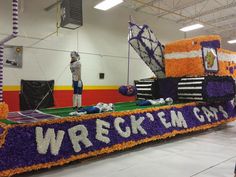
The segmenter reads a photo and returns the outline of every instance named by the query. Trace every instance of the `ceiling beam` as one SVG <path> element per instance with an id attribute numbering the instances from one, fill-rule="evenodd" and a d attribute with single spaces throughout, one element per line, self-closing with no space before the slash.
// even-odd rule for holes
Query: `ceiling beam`
<path id="1" fill-rule="evenodd" d="M 186 3 L 181 6 L 177 7 L 175 7 L 171 9 L 170 10 L 175 12 L 181 10 L 182 10 L 195 5 L 198 4 L 202 3 L 203 2 L 207 0 L 196 0 L 189 3 Z M 167 12 L 162 12 L 158 14 L 156 14 L 157 17 L 161 17 L 170 14 Z"/>
<path id="2" fill-rule="evenodd" d="M 221 30 L 219 30 L 219 33 L 225 33 L 229 31 L 233 31 L 234 30 L 235 32 L 236 24 L 232 25 L 234 26 L 230 26 L 230 25 L 227 27 Z"/>
<path id="3" fill-rule="evenodd" d="M 148 3 L 145 3 L 139 0 L 131 0 L 134 2 L 139 3 L 139 4 L 148 6 L 153 8 L 159 10 L 170 13 L 171 14 L 184 18 L 188 19 L 189 20 L 193 20 L 195 21 L 211 27 L 218 27 L 215 25 L 206 23 L 203 21 L 195 19 L 195 20 L 190 17 L 187 16 L 180 13 L 175 12 L 161 7 L 153 5 L 148 5 Z"/>
<path id="4" fill-rule="evenodd" d="M 213 23 L 212 24 L 226 21 L 233 19 L 235 19 L 236 18 L 236 14 L 230 14 L 232 15 L 225 16 L 218 18 L 212 19 L 205 22 L 209 23 Z"/>
<path id="5" fill-rule="evenodd" d="M 212 31 L 213 31 L 219 34 L 223 33 L 227 33 L 225 32 L 233 30 L 235 31 L 236 27 L 236 23 L 232 23 L 227 25 L 222 26 L 218 26 L 214 28 L 209 28 L 205 30 L 209 32 Z"/>
<path id="6" fill-rule="evenodd" d="M 218 33 L 218 35 L 219 35 L 225 38 L 230 39 L 235 38 L 236 36 L 235 29 L 229 29 L 229 30 Z"/>
<path id="7" fill-rule="evenodd" d="M 155 3 L 162 1 L 163 0 L 151 0 L 151 1 L 136 8 L 135 11 L 138 11 L 148 6 L 150 6 L 154 4 Z"/>
<path id="8" fill-rule="evenodd" d="M 236 1 L 235 1 L 231 3 L 217 8 L 206 11 L 203 12 L 189 17 L 192 19 L 195 19 L 199 17 L 200 17 L 214 13 L 216 13 L 216 12 L 230 8 L 236 7 Z M 176 22 L 178 23 L 184 22 L 190 19 L 186 18 L 183 18 L 179 20 Z"/>

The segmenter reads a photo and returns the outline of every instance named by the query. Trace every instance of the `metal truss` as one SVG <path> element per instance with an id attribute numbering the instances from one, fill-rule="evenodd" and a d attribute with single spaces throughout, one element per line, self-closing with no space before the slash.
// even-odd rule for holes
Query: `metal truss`
<path id="1" fill-rule="evenodd" d="M 160 17 L 165 18 L 164 16 L 169 15 L 174 15 L 172 16 L 168 16 L 168 19 L 184 25 L 190 22 L 190 21 L 200 23 L 206 27 L 205 30 L 206 33 L 219 34 L 223 36 L 230 35 L 235 35 L 236 32 L 232 33 L 236 28 L 236 22 L 234 25 L 234 19 L 236 19 L 236 15 L 233 8 L 236 7 L 236 0 L 231 0 L 225 1 L 215 0 L 219 7 L 209 10 L 204 11 L 204 6 L 201 8 L 201 12 L 196 13 L 196 14 L 191 16 L 186 13 L 188 8 L 200 7 L 202 4 L 201 3 L 207 2 L 210 0 L 197 0 L 193 1 L 177 0 L 168 0 L 170 1 L 164 0 L 151 0 L 147 1 L 141 0 L 124 0 L 127 1 L 132 2 L 137 5 L 135 11 L 143 10 L 142 12 L 148 11 L 148 9 L 142 9 L 149 6 L 152 10 L 152 14 L 156 17 Z M 222 13 L 217 13 L 221 11 L 225 13 L 226 8 L 228 10 L 226 14 Z M 206 16 L 205 20 L 198 17 L 202 17 Z M 213 16 L 208 16 L 212 14 L 216 14 Z M 224 3 L 229 3 L 226 5 L 222 4 Z M 229 20 L 230 24 L 226 24 Z M 220 23 L 224 24 L 226 25 L 220 25 Z M 230 31 L 230 33 L 227 32 Z"/>
<path id="2" fill-rule="evenodd" d="M 194 15 L 189 18 L 194 19 L 204 16 L 214 13 L 227 9 L 231 8 L 236 7 L 236 1 L 235 1 L 231 3 L 217 8 L 210 10 L 202 12 L 198 14 Z M 179 23 L 184 22 L 190 19 L 184 18 L 181 19 L 176 22 Z"/>
<path id="3" fill-rule="evenodd" d="M 213 23 L 212 24 L 226 21 L 233 19 L 236 19 L 236 14 L 233 14 L 229 15 L 218 18 L 212 19 L 205 22 L 209 23 Z"/>
<path id="4" fill-rule="evenodd" d="M 162 1 L 163 0 L 152 0 L 149 2 L 145 5 L 145 4 L 140 6 L 135 9 L 135 11 L 137 11 L 141 10 L 141 9 L 154 4 L 155 3 Z"/>
<path id="5" fill-rule="evenodd" d="M 191 7 L 197 4 L 199 4 L 207 0 L 197 0 L 187 3 L 184 4 L 180 6 L 175 7 L 169 10 L 175 12 L 181 10 Z M 155 15 L 158 17 L 161 17 L 169 14 L 171 13 L 165 12 L 163 12 Z"/>
<path id="6" fill-rule="evenodd" d="M 206 32 L 210 33 L 214 33 L 222 35 L 222 34 L 226 35 L 224 34 L 230 34 L 227 32 L 235 31 L 236 27 L 236 23 L 232 23 L 227 25 L 218 26 L 214 28 L 209 28 L 205 30 Z"/>
<path id="7" fill-rule="evenodd" d="M 203 21 L 196 19 L 191 18 L 193 17 L 189 17 L 185 15 L 184 15 L 181 13 L 175 12 L 161 7 L 154 5 L 152 5 L 148 3 L 146 3 L 140 0 L 131 0 L 134 2 L 144 6 L 151 7 L 154 9 L 160 10 L 166 12 L 167 12 L 174 15 L 184 18 L 188 19 L 189 20 L 195 21 L 206 25 L 210 27 L 216 27 L 216 25 L 206 23 Z"/>

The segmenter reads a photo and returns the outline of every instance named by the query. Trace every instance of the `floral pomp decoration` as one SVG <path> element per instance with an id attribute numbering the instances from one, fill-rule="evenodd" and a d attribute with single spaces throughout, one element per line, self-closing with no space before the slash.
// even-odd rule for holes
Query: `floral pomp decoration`
<path id="1" fill-rule="evenodd" d="M 8 106 L 5 102 L 1 102 L 0 105 L 0 119 L 6 119 L 8 115 L 9 110 Z"/>

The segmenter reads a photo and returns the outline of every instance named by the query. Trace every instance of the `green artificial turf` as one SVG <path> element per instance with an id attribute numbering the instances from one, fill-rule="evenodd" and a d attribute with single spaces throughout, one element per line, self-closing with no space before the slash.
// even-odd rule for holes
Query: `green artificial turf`
<path id="1" fill-rule="evenodd" d="M 6 119 L 1 119 L 0 122 L 5 124 L 9 124 L 7 125 L 12 124 L 18 124 L 16 123 Z"/>
<path id="2" fill-rule="evenodd" d="M 124 102 L 120 103 L 115 103 L 114 106 L 114 111 L 116 112 L 120 111 L 124 111 L 138 109 L 144 109 L 152 107 L 160 107 L 160 105 L 158 106 L 138 106 L 137 107 L 136 102 Z M 74 111 L 70 106 L 69 108 L 65 108 L 47 109 L 39 110 L 41 111 L 48 114 L 51 114 L 63 117 L 65 117 L 69 115 L 69 113 Z"/>
<path id="3" fill-rule="evenodd" d="M 119 103 L 115 103 L 114 106 L 114 111 L 116 112 L 121 111 L 125 111 L 139 109 L 144 109 L 154 107 L 160 107 L 163 105 L 153 106 L 138 106 L 137 107 L 136 102 L 123 102 Z M 57 116 L 64 117 L 68 117 L 69 115 L 69 113 L 74 112 L 73 108 L 71 107 L 68 107 L 64 108 L 59 108 L 41 109 L 40 111 L 47 114 L 51 114 Z M 18 124 L 9 120 L 0 120 L 0 122 L 10 125 L 8 124 Z"/>

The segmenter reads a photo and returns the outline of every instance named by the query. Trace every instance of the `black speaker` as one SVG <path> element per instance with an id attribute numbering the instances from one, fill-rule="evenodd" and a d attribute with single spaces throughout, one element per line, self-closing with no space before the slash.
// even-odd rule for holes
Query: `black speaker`
<path id="1" fill-rule="evenodd" d="M 64 28 L 72 29 L 76 29 L 83 25 L 83 21 L 82 4 L 82 0 L 62 0 L 61 5 L 61 22 L 60 26 Z"/>

